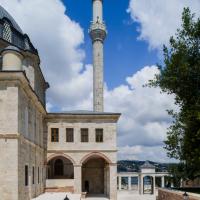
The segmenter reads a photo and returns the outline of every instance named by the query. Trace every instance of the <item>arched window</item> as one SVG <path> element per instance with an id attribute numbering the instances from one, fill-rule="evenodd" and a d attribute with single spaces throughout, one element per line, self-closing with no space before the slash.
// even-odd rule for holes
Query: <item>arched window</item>
<path id="1" fill-rule="evenodd" d="M 28 38 L 25 38 L 24 43 L 25 41 L 25 48 L 26 50 L 30 50 L 30 47 Z"/>
<path id="2" fill-rule="evenodd" d="M 10 26 L 9 22 L 5 21 L 3 27 L 3 39 L 11 43 L 12 41 L 12 35 L 11 24 Z"/>
<path id="3" fill-rule="evenodd" d="M 63 161 L 61 159 L 57 159 L 55 162 L 54 167 L 54 175 L 57 176 L 63 176 L 63 172 L 64 166 Z"/>

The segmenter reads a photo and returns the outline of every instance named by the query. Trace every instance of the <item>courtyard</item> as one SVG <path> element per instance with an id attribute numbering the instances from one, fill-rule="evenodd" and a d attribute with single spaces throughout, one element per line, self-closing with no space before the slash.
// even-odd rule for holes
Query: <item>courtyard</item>
<path id="1" fill-rule="evenodd" d="M 36 198 L 32 199 L 33 200 L 64 200 L 67 194 L 67 196 L 69 199 L 70 200 L 80 200 L 80 195 L 67 193 L 46 193 Z M 118 200 L 156 200 L 156 196 L 154 195 L 140 195 L 134 192 L 125 191 L 121 191 L 119 192 L 118 193 Z M 85 199 L 92 200 L 108 200 L 107 198 L 103 197 L 89 197 Z"/>

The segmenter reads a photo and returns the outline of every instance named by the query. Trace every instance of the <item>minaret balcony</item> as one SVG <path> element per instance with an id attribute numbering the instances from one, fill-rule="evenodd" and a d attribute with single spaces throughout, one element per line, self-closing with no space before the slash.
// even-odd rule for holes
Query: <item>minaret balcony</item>
<path id="1" fill-rule="evenodd" d="M 89 33 L 92 40 L 94 42 L 99 40 L 103 42 L 105 39 L 107 34 L 106 25 L 103 23 L 101 23 L 97 21 L 98 22 L 92 22 L 89 30 Z"/>

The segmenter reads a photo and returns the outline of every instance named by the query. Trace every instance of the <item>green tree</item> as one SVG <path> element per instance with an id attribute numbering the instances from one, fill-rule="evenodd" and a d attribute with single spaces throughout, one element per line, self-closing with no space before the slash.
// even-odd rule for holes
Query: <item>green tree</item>
<path id="1" fill-rule="evenodd" d="M 167 112 L 173 117 L 173 123 L 169 128 L 167 134 L 167 139 L 165 142 L 165 148 L 168 152 L 168 156 L 172 158 L 178 159 L 185 165 L 184 170 L 187 177 L 192 179 L 200 176 L 200 18 L 196 19 L 194 14 L 191 14 L 189 8 L 185 8 L 182 15 L 182 27 L 177 30 L 175 37 L 171 37 L 169 47 L 164 46 L 164 66 L 159 66 L 160 74 L 156 75 L 155 80 L 150 81 L 150 86 L 159 87 L 165 92 L 169 94 L 174 94 L 175 98 L 175 103 L 179 109 L 177 111 L 171 110 Z"/>

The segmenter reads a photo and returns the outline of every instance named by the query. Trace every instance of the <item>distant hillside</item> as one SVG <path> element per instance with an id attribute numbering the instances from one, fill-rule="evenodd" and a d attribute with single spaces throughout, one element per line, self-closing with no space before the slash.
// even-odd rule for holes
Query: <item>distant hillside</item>
<path id="1" fill-rule="evenodd" d="M 118 161 L 117 168 L 118 172 L 139 172 L 140 168 L 140 166 L 144 164 L 145 163 L 144 161 L 132 160 L 120 160 L 122 161 Z M 156 171 L 159 172 L 164 172 L 168 171 L 168 169 L 171 164 L 169 163 L 161 163 L 149 161 L 152 164 L 156 167 Z"/>

